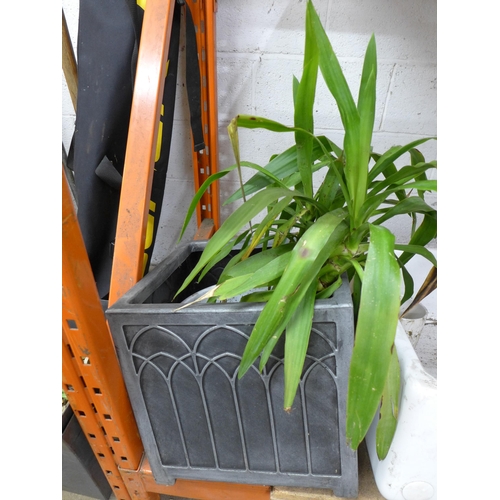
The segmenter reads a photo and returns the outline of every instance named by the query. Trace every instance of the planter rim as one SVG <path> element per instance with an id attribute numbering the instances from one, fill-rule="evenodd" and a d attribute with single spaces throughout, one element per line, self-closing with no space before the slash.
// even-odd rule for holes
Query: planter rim
<path id="1" fill-rule="evenodd" d="M 181 314 L 185 314 L 188 310 L 193 313 L 197 312 L 201 314 L 212 308 L 213 304 L 196 303 L 186 308 L 175 311 L 181 307 L 181 303 L 146 304 L 142 303 L 164 280 L 164 274 L 168 268 L 172 273 L 184 260 L 189 253 L 202 250 L 208 240 L 200 240 L 191 242 L 178 247 L 151 271 L 138 282 L 106 311 L 106 314 L 123 314 L 129 312 L 157 312 Z M 341 286 L 331 298 L 323 299 L 317 299 L 315 303 L 315 309 L 322 309 L 334 306 L 353 309 L 352 300 L 345 300 L 348 290 Z M 218 310 L 232 312 L 241 311 L 260 312 L 266 303 L 235 303 L 218 304 Z"/>

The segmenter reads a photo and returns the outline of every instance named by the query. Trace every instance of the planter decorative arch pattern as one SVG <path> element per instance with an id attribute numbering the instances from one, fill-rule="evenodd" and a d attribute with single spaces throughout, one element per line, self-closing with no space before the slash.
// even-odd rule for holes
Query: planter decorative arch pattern
<path id="1" fill-rule="evenodd" d="M 175 417 L 176 425 L 170 430 L 168 442 L 158 448 L 162 463 L 170 463 L 182 468 L 213 467 L 218 470 L 232 470 L 320 475 L 327 474 L 330 469 L 340 470 L 340 459 L 337 404 L 327 406 L 318 420 L 316 413 L 316 401 L 312 400 L 314 391 L 309 389 L 319 385 L 328 387 L 328 394 L 322 394 L 337 403 L 335 344 L 315 326 L 311 334 L 318 337 L 312 343 L 328 353 L 320 357 L 308 354 L 298 397 L 293 414 L 282 416 L 283 362 L 282 353 L 272 355 L 261 375 L 256 367 L 240 381 L 237 377 L 237 371 L 248 336 L 243 330 L 230 325 L 217 325 L 208 328 L 198 335 L 192 347 L 179 334 L 162 326 L 149 326 L 140 330 L 133 336 L 130 347 L 140 385 L 143 390 L 145 404 L 149 412 L 163 411 Z M 317 457 L 319 443 L 310 443 L 316 438 L 309 433 L 310 426 L 321 432 L 323 439 L 329 436 L 338 445 L 325 450 Z M 288 443 L 284 443 L 276 424 L 284 419 L 294 428 Z M 168 352 L 151 350 L 152 345 L 169 344 Z M 287 449 L 304 449 L 306 453 L 299 455 L 288 455 Z M 158 438 L 164 430 L 162 426 L 152 430 Z M 228 402 L 221 412 L 219 403 L 221 399 Z M 259 423 L 259 433 L 255 432 L 255 418 Z M 329 460 L 325 462 L 324 451 L 329 453 Z M 164 408 L 156 408 L 160 399 Z M 190 415 L 197 418 L 184 418 Z"/>

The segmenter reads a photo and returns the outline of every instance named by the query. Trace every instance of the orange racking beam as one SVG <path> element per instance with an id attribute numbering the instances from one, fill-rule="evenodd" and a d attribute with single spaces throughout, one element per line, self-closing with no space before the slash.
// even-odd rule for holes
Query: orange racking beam
<path id="1" fill-rule="evenodd" d="M 161 104 L 166 74 L 166 68 L 175 0 L 148 0 L 144 15 L 137 65 L 121 191 L 109 297 L 109 307 L 136 283 L 142 276 L 146 229 L 148 217 Z"/>
<path id="2" fill-rule="evenodd" d="M 139 472 L 129 471 L 124 471 L 128 480 L 138 487 L 143 487 L 146 492 L 155 492 L 160 494 L 199 500 L 270 500 L 271 486 L 250 485 L 231 483 L 212 482 L 189 480 L 177 479 L 174 485 L 170 486 L 160 485 L 155 482 L 149 463 L 145 457 Z"/>
<path id="3" fill-rule="evenodd" d="M 63 287 L 62 306 L 63 348 L 63 388 L 78 420 L 118 500 L 144 499 L 159 500 L 159 496 L 155 494 L 140 497 L 130 493 L 119 471 L 120 466 L 130 469 L 139 469 L 144 451 L 114 348 L 113 342 L 104 314 L 78 223 L 67 180 L 63 169 L 62 188 L 63 199 L 62 214 L 62 283 Z"/>

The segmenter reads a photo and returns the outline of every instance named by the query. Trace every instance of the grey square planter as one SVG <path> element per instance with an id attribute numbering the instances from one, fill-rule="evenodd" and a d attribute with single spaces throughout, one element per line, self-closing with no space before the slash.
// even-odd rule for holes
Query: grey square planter
<path id="1" fill-rule="evenodd" d="M 180 305 L 170 302 L 180 285 L 199 258 L 205 242 L 194 242 L 175 251 L 110 308 L 106 313 L 145 450 L 156 481 L 161 484 L 171 484 L 178 478 L 253 484 L 330 488 L 337 496 L 356 497 L 358 489 L 357 454 L 345 444 L 345 410 L 348 368 L 353 345 L 353 313 L 350 290 L 346 282 L 331 299 L 317 301 L 310 344 L 298 395 L 290 414 L 283 411 L 283 342 L 278 344 L 262 374 L 254 366 L 241 380 L 237 380 L 237 369 L 248 337 L 263 305 L 238 303 L 218 304 L 199 304 L 174 312 Z M 198 284 L 194 284 L 179 297 L 179 302 L 200 288 L 214 284 L 223 267 L 224 261 Z"/>

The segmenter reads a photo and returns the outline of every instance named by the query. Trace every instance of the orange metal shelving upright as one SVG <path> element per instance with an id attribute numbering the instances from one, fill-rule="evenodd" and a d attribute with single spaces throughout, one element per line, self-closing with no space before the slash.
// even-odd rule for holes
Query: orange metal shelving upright
<path id="1" fill-rule="evenodd" d="M 218 171 L 218 133 L 216 53 L 216 16 L 217 2 L 213 0 L 186 0 L 191 10 L 196 30 L 197 44 L 199 55 L 202 101 L 202 120 L 206 146 L 204 150 L 193 154 L 193 173 L 196 191 L 210 175 Z M 203 196 L 197 208 L 197 215 L 198 227 L 205 220 L 213 221 L 214 229 L 219 228 L 219 192 L 218 183 L 213 183 Z"/>
<path id="2" fill-rule="evenodd" d="M 62 222 L 63 246 L 63 290 L 62 335 L 63 387 L 78 420 L 118 500 L 159 500 L 161 494 L 208 500 L 269 500 L 271 487 L 211 482 L 179 480 L 172 486 L 159 485 L 155 481 L 146 459 L 109 330 L 102 308 L 81 234 L 66 177 L 63 169 L 63 199 Z M 156 141 L 174 4 L 174 0 L 148 0 L 145 12 L 137 68 L 119 212 L 109 305 L 115 301 L 141 278 L 146 228 Z M 207 148 L 202 152 L 193 154 L 195 185 L 199 186 L 210 173 L 216 172 L 218 155 L 215 44 L 215 0 L 188 0 L 197 30 L 200 71 L 202 78 L 202 120 Z M 217 229 L 219 222 L 218 190 L 215 186 L 202 201 L 198 213 L 199 237 L 208 237 Z M 76 77 L 76 65 L 70 64 L 73 69 Z"/>
<path id="3" fill-rule="evenodd" d="M 120 467 L 138 469 L 142 459 L 143 449 L 107 324 L 97 290 L 72 201 L 68 184 L 63 170 L 62 192 L 63 196 L 62 225 L 63 262 L 62 333 L 63 389 L 99 463 L 118 500 L 140 499 L 159 500 L 158 495 L 142 496 L 131 494 L 120 471 Z"/>
<path id="4" fill-rule="evenodd" d="M 166 65 L 173 13 L 173 0 L 148 0 L 143 23 L 133 98 L 118 217 L 109 299 L 111 305 L 142 277 L 144 247 L 151 189 L 161 103 L 166 71 Z M 217 172 L 218 147 L 217 142 L 217 106 L 215 44 L 215 0 L 188 0 L 196 28 L 199 51 L 198 55 L 202 85 L 202 124 L 207 147 L 193 156 L 195 188 L 199 187 L 209 173 Z M 218 228 L 219 218 L 218 190 L 215 185 L 203 198 L 198 208 L 198 224 L 207 219 L 212 220 L 214 229 Z"/>

